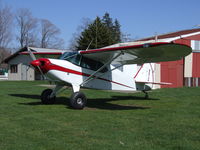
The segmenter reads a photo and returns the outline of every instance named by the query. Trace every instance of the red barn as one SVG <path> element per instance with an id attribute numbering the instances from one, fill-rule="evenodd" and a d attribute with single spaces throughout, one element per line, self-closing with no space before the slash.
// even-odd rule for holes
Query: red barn
<path id="1" fill-rule="evenodd" d="M 163 85 L 160 87 L 177 87 L 190 86 L 188 87 L 195 86 L 200 86 L 200 28 L 196 29 L 184 30 L 166 34 L 160 35 L 153 37 L 142 39 L 136 42 L 171 42 L 183 44 L 186 44 L 192 47 L 192 53 L 183 59 L 181 60 L 176 61 L 164 62 L 159 63 L 160 65 L 160 71 L 159 69 L 160 77 L 160 81 L 163 82 L 169 82 L 173 84 L 171 85 Z"/>

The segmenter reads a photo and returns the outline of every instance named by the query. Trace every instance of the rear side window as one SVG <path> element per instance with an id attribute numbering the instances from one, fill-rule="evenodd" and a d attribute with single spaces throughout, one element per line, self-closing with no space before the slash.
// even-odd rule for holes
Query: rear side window
<path id="1" fill-rule="evenodd" d="M 96 61 L 90 59 L 85 57 L 82 57 L 81 61 L 81 65 L 80 63 L 81 67 L 96 71 L 101 67 L 103 66 L 103 63 Z M 108 71 L 106 67 L 104 69 L 99 72 L 102 72 L 103 73 Z"/>

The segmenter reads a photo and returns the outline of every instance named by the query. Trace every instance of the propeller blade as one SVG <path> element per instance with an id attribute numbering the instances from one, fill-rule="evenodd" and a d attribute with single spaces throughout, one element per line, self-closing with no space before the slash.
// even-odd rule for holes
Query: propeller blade
<path id="1" fill-rule="evenodd" d="M 36 58 L 34 54 L 32 52 L 29 47 L 27 48 L 31 58 L 33 59 L 31 60 L 36 60 Z M 41 74 L 43 79 L 44 79 L 45 81 L 46 77 L 43 72 L 39 66 L 37 66 L 38 69 Z"/>
<path id="2" fill-rule="evenodd" d="M 41 74 L 44 81 L 46 78 L 46 77 L 39 66 L 37 66 L 37 67 Z"/>
<path id="3" fill-rule="evenodd" d="M 29 47 L 27 48 L 31 58 L 33 59 L 31 60 L 36 60 L 36 58 L 32 52 L 31 51 Z"/>

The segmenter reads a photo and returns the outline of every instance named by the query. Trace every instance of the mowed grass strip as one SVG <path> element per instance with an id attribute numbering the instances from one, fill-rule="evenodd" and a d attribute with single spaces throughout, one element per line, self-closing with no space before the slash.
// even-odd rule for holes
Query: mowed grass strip
<path id="1" fill-rule="evenodd" d="M 175 150 L 179 149 L 184 150 L 200 149 L 200 88 L 185 88 L 165 89 L 155 90 L 149 93 L 150 99 L 145 101 L 143 93 L 121 93 L 92 90 L 83 90 L 88 99 L 87 107 L 83 110 L 74 110 L 69 107 L 69 98 L 71 95 L 71 89 L 66 90 L 59 95 L 55 104 L 51 105 L 42 105 L 40 101 L 40 94 L 45 88 L 38 85 L 47 84 L 47 82 L 36 81 L 32 82 L 12 81 L 0 81 L 0 150 L 43 150 L 88 149 L 95 150 L 93 149 L 106 150 L 111 149 L 158 150 Z"/>

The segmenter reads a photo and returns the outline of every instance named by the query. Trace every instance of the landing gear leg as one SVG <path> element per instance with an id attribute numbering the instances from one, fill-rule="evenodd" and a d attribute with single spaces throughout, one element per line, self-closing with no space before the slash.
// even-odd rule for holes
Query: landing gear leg
<path id="1" fill-rule="evenodd" d="M 149 99 L 149 97 L 148 93 L 144 90 L 142 91 L 145 95 L 145 99 Z"/>

